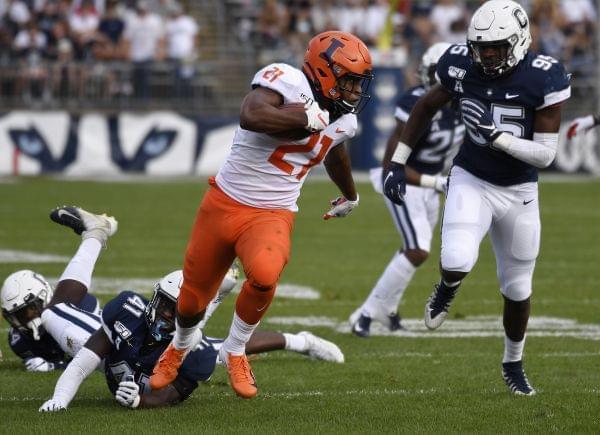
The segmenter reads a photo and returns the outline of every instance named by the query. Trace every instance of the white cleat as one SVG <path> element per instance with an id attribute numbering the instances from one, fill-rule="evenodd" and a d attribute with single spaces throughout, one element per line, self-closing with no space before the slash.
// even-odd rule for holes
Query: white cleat
<path id="1" fill-rule="evenodd" d="M 75 233 L 82 235 L 82 239 L 94 238 L 100 241 L 106 247 L 106 242 L 109 237 L 115 234 L 118 228 L 118 222 L 114 217 L 103 214 L 93 214 L 81 208 L 73 206 L 58 207 L 51 211 L 50 218 L 55 222 L 73 229 Z"/>
<path id="2" fill-rule="evenodd" d="M 452 301 L 456 294 L 458 287 L 446 289 L 444 292 L 439 285 L 435 285 L 434 290 L 430 296 L 425 306 L 424 317 L 424 321 L 427 328 L 431 330 L 437 329 L 445 321 L 448 316 L 448 310 Z"/>
<path id="3" fill-rule="evenodd" d="M 297 334 L 306 338 L 307 349 L 302 353 L 316 359 L 332 362 L 340 363 L 344 363 L 345 358 L 339 347 L 333 343 L 316 336 L 308 331 L 303 331 Z"/>

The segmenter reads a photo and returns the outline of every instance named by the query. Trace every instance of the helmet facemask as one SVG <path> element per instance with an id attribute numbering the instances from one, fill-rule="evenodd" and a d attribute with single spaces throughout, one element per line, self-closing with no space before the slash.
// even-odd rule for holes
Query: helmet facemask
<path id="1" fill-rule="evenodd" d="M 23 304 L 13 309 L 9 310 L 3 308 L 2 311 L 3 316 L 13 328 L 17 329 L 22 333 L 32 337 L 37 342 L 45 332 L 40 317 L 45 304 L 45 294 L 35 295 L 31 293 L 27 295 Z"/>
<path id="2" fill-rule="evenodd" d="M 160 341 L 168 339 L 170 340 L 175 329 L 175 322 L 177 301 L 162 289 L 159 284 L 156 284 L 152 299 L 147 306 L 145 313 L 147 322 L 152 336 L 156 341 Z"/>
<path id="3" fill-rule="evenodd" d="M 348 72 L 337 78 L 336 83 L 337 87 L 330 89 L 330 94 L 339 95 L 334 101 L 334 105 L 337 111 L 341 114 L 359 114 L 366 106 L 370 100 L 370 95 L 368 92 L 373 76 L 370 72 L 363 74 Z M 354 101 L 348 101 L 343 97 L 350 94 L 357 99 Z M 335 72 L 338 68 L 334 65 L 332 69 Z"/>
<path id="4" fill-rule="evenodd" d="M 519 41 L 516 34 L 506 40 L 485 42 L 468 41 L 468 45 L 471 56 L 474 62 L 480 69 L 483 74 L 491 78 L 499 77 L 507 72 L 518 63 L 513 53 L 514 45 Z"/>

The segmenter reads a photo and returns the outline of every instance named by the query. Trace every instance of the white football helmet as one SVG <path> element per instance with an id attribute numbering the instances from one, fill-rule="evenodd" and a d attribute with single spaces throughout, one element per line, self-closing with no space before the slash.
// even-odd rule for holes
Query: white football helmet
<path id="1" fill-rule="evenodd" d="M 39 340 L 43 332 L 41 317 L 40 317 L 43 310 L 50 301 L 53 295 L 53 289 L 43 276 L 30 270 L 20 270 L 8 276 L 4 282 L 0 294 L 0 300 L 3 316 L 13 328 L 17 329 L 23 333 L 33 337 L 35 340 Z"/>
<path id="2" fill-rule="evenodd" d="M 482 69 L 483 73 L 491 77 L 497 77 L 517 65 L 525 56 L 532 41 L 528 16 L 522 6 L 512 0 L 489 0 L 477 9 L 472 18 L 467 33 L 467 43 L 473 61 Z M 483 50 L 490 47 L 497 48 L 499 53 L 494 56 L 482 56 Z"/>
<path id="3" fill-rule="evenodd" d="M 435 78 L 435 68 L 441 57 L 451 45 L 450 43 L 442 42 L 438 42 L 429 47 L 422 56 L 418 71 L 419 77 L 423 85 L 427 90 L 437 82 Z"/>
<path id="4" fill-rule="evenodd" d="M 183 275 L 182 270 L 176 270 L 166 275 L 155 285 L 152 298 L 146 307 L 145 313 L 146 319 L 152 335 L 155 340 L 160 341 L 166 339 L 170 339 L 175 329 L 175 321 L 177 300 L 183 280 Z"/>

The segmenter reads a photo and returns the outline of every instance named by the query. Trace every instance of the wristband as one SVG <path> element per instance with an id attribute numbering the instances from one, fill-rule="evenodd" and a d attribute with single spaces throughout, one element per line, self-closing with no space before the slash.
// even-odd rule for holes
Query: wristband
<path id="1" fill-rule="evenodd" d="M 435 189 L 436 185 L 437 178 L 438 177 L 425 174 L 422 174 L 420 178 L 420 186 L 428 188 L 432 188 Z"/>
<path id="2" fill-rule="evenodd" d="M 403 142 L 398 142 L 395 150 L 391 158 L 391 161 L 405 166 L 407 160 L 413 150 Z"/>
<path id="3" fill-rule="evenodd" d="M 513 135 L 503 132 L 494 140 L 493 145 L 492 143 L 493 148 L 499 149 L 504 151 L 508 151 L 509 150 L 512 143 Z"/>

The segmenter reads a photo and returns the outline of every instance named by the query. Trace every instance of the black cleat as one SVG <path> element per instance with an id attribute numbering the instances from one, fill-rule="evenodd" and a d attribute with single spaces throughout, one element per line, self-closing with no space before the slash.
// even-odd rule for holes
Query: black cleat
<path id="1" fill-rule="evenodd" d="M 424 321 L 428 329 L 437 329 L 444 321 L 447 317 L 449 307 L 456 294 L 458 287 L 451 288 L 447 287 L 442 287 L 438 284 L 436 284 L 432 293 L 425 307 Z"/>
<path id="2" fill-rule="evenodd" d="M 395 313 L 388 316 L 389 322 L 389 329 L 390 331 L 394 331 L 405 330 L 401 323 L 401 319 L 398 313 Z"/>
<path id="3" fill-rule="evenodd" d="M 502 376 L 506 384 L 513 394 L 531 396 L 536 394 L 535 389 L 530 384 L 522 366 L 522 361 L 512 362 L 502 363 Z"/>
<path id="4" fill-rule="evenodd" d="M 78 208 L 74 206 L 62 206 L 56 208 L 51 211 L 50 216 L 51 220 L 61 225 L 71 228 L 76 234 L 81 235 L 86 229 L 82 218 L 78 211 Z"/>
<path id="5" fill-rule="evenodd" d="M 358 318 L 352 325 L 351 329 L 353 334 L 360 337 L 364 338 L 368 338 L 370 335 L 370 326 L 372 319 L 362 314 Z"/>

